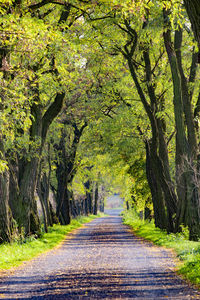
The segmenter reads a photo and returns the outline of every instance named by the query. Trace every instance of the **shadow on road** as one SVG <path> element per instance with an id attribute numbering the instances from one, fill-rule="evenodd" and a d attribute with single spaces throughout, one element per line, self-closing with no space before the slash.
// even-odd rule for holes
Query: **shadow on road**
<path id="1" fill-rule="evenodd" d="M 186 299 L 181 297 L 183 290 L 179 282 L 174 283 L 174 274 L 165 272 L 161 273 L 153 272 L 150 273 L 145 270 L 142 272 L 137 273 L 127 272 L 123 272 L 117 269 L 113 274 L 113 270 L 107 270 L 106 275 L 104 271 L 87 273 L 85 273 L 83 269 L 83 273 L 71 272 L 67 274 L 61 274 L 38 280 L 33 277 L 24 282 L 24 278 L 15 277 L 8 283 L 16 286 L 17 291 L 17 284 L 28 284 L 31 282 L 32 287 L 30 288 L 35 291 L 29 299 L 106 299 L 117 299 L 121 298 L 128 299 L 164 299 L 166 296 L 166 286 L 167 288 L 167 295 L 176 299 Z M 12 297 L 12 292 L 4 292 L 4 299 L 16 299 Z M 23 297 L 23 293 L 27 296 L 27 290 L 20 291 L 20 298 L 17 299 L 27 299 L 27 297 Z M 154 294 L 152 297 L 152 290 L 154 290 Z M 16 297 L 16 290 L 14 293 Z M 34 296 L 35 293 L 38 296 Z M 10 298 L 6 298 L 7 295 Z"/>
<path id="2" fill-rule="evenodd" d="M 192 289 L 172 272 L 174 265 L 171 252 L 155 247 L 139 238 L 133 235 L 129 228 L 121 224 L 120 210 L 107 210 L 109 217 L 99 218 L 94 220 L 75 232 L 64 242 L 60 248 L 55 249 L 44 255 L 36 259 L 10 275 L 9 277 L 0 279 L 0 298 L 7 299 L 107 299 L 126 299 L 157 300 L 166 298 L 175 300 L 200 299 L 198 292 Z"/>

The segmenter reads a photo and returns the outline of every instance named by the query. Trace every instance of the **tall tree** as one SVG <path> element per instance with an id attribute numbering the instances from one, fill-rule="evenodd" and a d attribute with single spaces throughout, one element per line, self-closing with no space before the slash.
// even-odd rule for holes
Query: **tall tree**
<path id="1" fill-rule="evenodd" d="M 200 4 L 198 0 L 184 0 L 184 4 L 188 14 L 190 21 L 192 25 L 192 29 L 194 33 L 195 38 L 198 44 L 199 51 L 198 60 L 199 64 L 200 62 Z"/>

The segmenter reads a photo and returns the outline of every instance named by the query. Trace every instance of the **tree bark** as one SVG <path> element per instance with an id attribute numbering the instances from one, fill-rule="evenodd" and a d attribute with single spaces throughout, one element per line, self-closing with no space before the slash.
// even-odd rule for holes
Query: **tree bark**
<path id="1" fill-rule="evenodd" d="M 200 64 L 200 5 L 199 0 L 184 0 L 185 7 L 187 11 L 192 27 L 192 29 L 194 33 L 195 38 L 198 44 L 199 52 L 199 56 L 198 61 Z"/>
<path id="2" fill-rule="evenodd" d="M 162 121 L 156 117 L 156 113 L 159 112 L 158 107 L 158 101 L 155 92 L 155 88 L 152 81 L 152 71 L 150 58 L 149 53 L 148 45 L 144 45 L 143 55 L 145 64 L 145 73 L 147 86 L 148 96 L 150 100 L 150 105 L 147 100 L 146 96 L 141 86 L 137 75 L 135 69 L 134 64 L 132 58 L 133 53 L 125 47 L 126 54 L 123 52 L 125 58 L 127 59 L 130 72 L 136 87 L 139 96 L 150 121 L 152 133 L 151 144 L 150 143 L 151 160 L 154 170 L 154 177 L 157 182 L 157 187 L 160 187 L 164 196 L 163 210 L 166 204 L 168 215 L 168 219 L 167 228 L 168 232 L 174 232 L 175 228 L 175 224 L 174 215 L 176 211 L 176 207 L 177 203 L 176 195 L 174 190 L 174 186 L 171 179 L 169 170 L 168 157 L 167 147 L 165 139 L 165 133 L 163 129 Z M 154 195 L 154 199 L 158 200 Z"/>
<path id="3" fill-rule="evenodd" d="M 99 208 L 100 212 L 104 212 L 104 205 L 105 191 L 105 187 L 102 185 L 100 185 L 99 188 L 99 194 L 98 192 L 99 196 Z"/>
<path id="4" fill-rule="evenodd" d="M 0 243 L 5 242 L 10 242 L 11 240 L 11 214 L 9 206 L 9 173 L 7 169 L 6 169 L 1 173 L 0 174 Z M 1 135 L 0 138 L 0 159 L 4 159 L 4 153 L 3 144 L 1 140 Z"/>
<path id="5" fill-rule="evenodd" d="M 13 210 L 14 208 L 13 214 L 15 217 L 21 231 L 24 230 L 26 235 L 35 234 L 40 234 L 40 224 L 38 214 L 36 201 L 35 194 L 39 173 L 39 169 L 41 156 L 45 141 L 47 132 L 49 127 L 53 120 L 61 110 L 65 94 L 63 93 L 61 94 L 57 94 L 54 100 L 43 116 L 43 107 L 39 104 L 33 103 L 31 111 L 33 118 L 32 125 L 30 129 L 30 137 L 31 145 L 29 151 L 30 158 L 27 160 L 24 158 L 18 160 L 18 162 L 14 162 L 13 168 L 14 172 L 18 169 L 18 174 L 13 174 L 12 178 L 15 183 L 15 190 L 18 194 L 15 194 L 11 191 L 10 195 L 14 196 L 10 200 L 11 206 Z M 35 102 L 37 99 L 37 103 L 40 103 L 39 92 L 38 86 L 35 91 Z"/>
<path id="6" fill-rule="evenodd" d="M 57 181 L 58 186 L 57 189 L 57 195 L 56 199 L 57 203 L 57 208 L 56 213 L 61 223 L 66 222 L 70 222 L 71 216 L 70 208 L 71 194 L 68 188 L 71 184 L 75 175 L 76 171 L 75 165 L 75 161 L 77 149 L 83 130 L 87 126 L 86 122 L 79 130 L 75 123 L 72 124 L 74 131 L 74 135 L 73 140 L 71 145 L 68 146 L 66 140 L 67 134 L 63 128 L 62 134 L 59 145 L 55 145 L 58 155 L 59 159 L 57 163 L 57 167 L 56 171 Z M 68 148 L 66 151 L 66 144 Z M 66 213 L 66 216 L 62 215 Z"/>
<path id="7" fill-rule="evenodd" d="M 152 73 L 151 62 L 149 52 L 148 45 L 146 45 L 143 55 L 145 64 L 145 68 L 147 85 L 148 94 L 150 99 L 151 107 L 152 119 L 156 125 L 152 129 L 152 141 L 150 145 L 152 156 L 152 161 L 154 165 L 155 169 L 155 174 L 157 174 L 157 180 L 160 181 L 160 185 L 163 191 L 165 199 L 165 203 L 167 208 L 167 217 L 168 223 L 167 227 L 169 232 L 173 232 L 175 229 L 175 224 L 174 217 L 176 210 L 177 201 L 173 183 L 171 179 L 169 168 L 168 150 L 166 142 L 165 135 L 166 128 L 164 120 L 160 119 L 156 116 L 156 113 L 159 112 L 158 105 L 160 104 L 162 111 L 164 104 L 164 97 L 162 97 L 158 100 L 155 92 L 155 88 L 153 84 L 152 77 Z"/>
<path id="8" fill-rule="evenodd" d="M 186 77 L 185 78 L 184 70 L 182 64 L 182 55 L 181 51 L 182 41 L 182 29 L 180 29 L 175 31 L 175 40 L 174 44 L 176 57 L 177 61 L 177 66 L 179 71 L 180 77 L 180 89 L 182 98 L 183 108 L 187 130 L 187 134 L 188 136 L 187 138 L 189 146 L 188 149 L 191 159 L 196 158 L 198 146 L 197 148 L 197 140 L 195 128 L 194 118 L 194 114 L 192 110 L 191 98 L 190 95 L 188 85 L 188 81 Z M 195 74 L 193 80 L 194 81 L 195 79 Z M 189 82 L 191 82 L 190 79 Z"/>
<path id="9" fill-rule="evenodd" d="M 99 199 L 98 194 L 98 182 L 95 183 L 94 194 L 94 205 L 93 214 L 96 215 L 97 215 L 98 209 L 98 197 Z"/>
<path id="10" fill-rule="evenodd" d="M 57 206 L 56 211 L 56 215 L 62 225 L 66 225 L 70 223 L 71 218 L 70 209 L 70 205 L 69 201 L 70 201 L 67 188 L 67 175 L 68 175 L 65 168 L 63 158 L 64 160 L 65 154 L 63 157 L 63 153 L 60 152 L 59 156 L 60 154 L 61 159 L 59 159 L 59 164 L 58 162 L 56 171 L 57 183 L 57 189 L 56 200 Z M 66 150 L 62 147 L 65 147 L 63 139 L 61 142 L 60 140 L 60 148 L 61 146 L 63 151 Z"/>
<path id="11" fill-rule="evenodd" d="M 87 180 L 84 184 L 86 191 L 86 202 L 87 200 L 88 213 L 91 214 L 93 213 L 93 208 L 92 197 L 93 199 L 92 195 L 91 184 L 90 180 Z"/>
<path id="12" fill-rule="evenodd" d="M 163 192 L 158 180 L 156 179 L 154 169 L 152 162 L 151 148 L 149 144 L 151 142 L 146 141 L 145 143 L 146 149 L 146 174 L 149 186 L 151 191 L 153 206 L 154 214 L 155 226 L 160 228 L 163 229 L 167 229 L 167 218 L 166 214 L 164 197 Z"/>
<path id="13" fill-rule="evenodd" d="M 174 92 L 174 109 L 176 129 L 176 172 L 177 190 L 179 201 L 177 215 L 177 229 L 182 222 L 189 226 L 190 236 L 191 239 L 196 240 L 200 237 L 200 224 L 199 201 L 198 191 L 194 180 L 196 171 L 196 167 L 194 163 L 197 159 L 197 140 L 195 131 L 194 120 L 188 88 L 182 65 L 181 50 L 182 38 L 182 34 L 181 30 L 175 32 L 175 45 L 173 46 L 171 39 L 170 23 L 168 18 L 169 12 L 164 9 L 164 22 L 165 28 L 163 33 L 165 46 L 167 52 L 171 70 Z M 184 123 L 185 120 L 188 134 L 188 140 L 187 138 Z"/>

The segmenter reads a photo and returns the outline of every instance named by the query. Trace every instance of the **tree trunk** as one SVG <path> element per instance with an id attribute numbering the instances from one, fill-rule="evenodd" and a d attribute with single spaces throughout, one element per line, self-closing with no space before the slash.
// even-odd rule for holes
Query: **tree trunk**
<path id="1" fill-rule="evenodd" d="M 198 61 L 200 64 L 200 5 L 199 0 L 184 0 L 184 3 L 190 20 L 196 41 L 197 41 L 199 50 L 199 57 Z"/>
<path id="2" fill-rule="evenodd" d="M 102 212 L 103 214 L 104 210 L 104 201 L 105 193 L 105 189 L 103 185 L 100 185 L 99 190 L 99 208 L 100 212 Z"/>
<path id="3" fill-rule="evenodd" d="M 143 54 L 145 65 L 145 70 L 146 80 L 147 84 L 148 96 L 150 100 L 150 105 L 147 99 L 145 93 L 143 90 L 138 78 L 132 58 L 136 44 L 137 39 L 135 38 L 134 43 L 132 37 L 129 44 L 133 43 L 131 50 L 129 51 L 127 47 L 125 46 L 126 53 L 123 53 L 128 62 L 129 69 L 137 90 L 139 96 L 150 121 L 152 133 L 150 152 L 151 152 L 151 159 L 153 166 L 154 171 L 154 175 L 158 184 L 162 190 L 163 195 L 165 200 L 163 204 L 167 206 L 168 216 L 168 232 L 174 232 L 175 226 L 174 218 L 174 214 L 176 210 L 176 204 L 177 200 L 173 185 L 171 180 L 168 165 L 168 161 L 163 160 L 160 149 L 165 150 L 165 157 L 167 152 L 163 145 L 166 145 L 164 133 L 160 126 L 160 121 L 155 114 L 159 112 L 158 107 L 158 100 L 155 93 L 155 89 L 152 78 L 152 70 L 149 52 L 148 45 L 144 45 Z M 130 25 L 127 25 L 131 38 L 133 35 L 133 31 L 130 27 Z"/>
<path id="4" fill-rule="evenodd" d="M 151 201 L 151 200 L 149 197 L 145 203 L 144 216 L 144 220 L 146 220 L 151 221 L 152 217 L 152 213 L 151 209 L 147 206 L 149 204 L 147 203 Z"/>
<path id="5" fill-rule="evenodd" d="M 66 225 L 70 223 L 71 218 L 70 211 L 70 201 L 67 188 L 67 182 L 66 180 L 67 176 L 66 171 L 64 167 L 62 162 L 60 160 L 60 162 L 57 166 L 56 174 L 57 180 L 57 190 L 56 201 L 57 205 L 56 214 L 59 220 L 62 225 Z"/>
<path id="6" fill-rule="evenodd" d="M 174 48 L 171 39 L 170 24 L 168 18 L 169 11 L 164 10 L 164 15 L 165 29 L 163 34 L 165 46 L 170 64 L 174 91 L 174 109 L 176 129 L 176 173 L 177 189 L 179 200 L 177 216 L 177 229 L 181 222 L 189 226 L 190 234 L 190 238 L 196 240 L 199 235 L 200 238 L 200 227 L 199 198 L 197 188 L 194 180 L 196 171 L 196 167 L 194 164 L 194 160 L 196 160 L 197 150 L 197 143 L 193 116 L 187 83 L 182 66 L 181 50 L 180 50 L 182 42 L 182 30 L 176 31 Z M 185 119 L 188 133 L 188 141 L 187 138 L 184 123 Z"/>
<path id="7" fill-rule="evenodd" d="M 47 110 L 42 116 L 43 108 L 40 104 L 33 103 L 31 111 L 33 118 L 32 124 L 30 130 L 30 138 L 31 146 L 30 144 L 29 154 L 31 153 L 29 160 L 26 161 L 25 158 L 20 159 L 16 166 L 12 169 L 18 170 L 18 174 L 12 178 L 15 182 L 17 194 L 11 193 L 9 194 L 14 196 L 10 201 L 13 204 L 11 205 L 15 210 L 13 214 L 14 216 L 15 214 L 20 230 L 24 230 L 25 235 L 29 235 L 33 233 L 40 234 L 40 225 L 35 196 L 35 192 L 39 173 L 39 169 L 41 156 L 45 141 L 47 132 L 50 125 L 53 120 L 61 110 L 65 94 L 64 93 L 60 94 L 57 94 L 53 102 Z M 33 91 L 35 95 L 35 100 L 40 103 L 39 93 L 39 89 L 38 87 Z"/>
<path id="8" fill-rule="evenodd" d="M 44 226 L 45 232 L 48 232 L 48 226 L 52 226 L 53 224 L 51 218 L 50 208 L 49 201 L 48 196 L 49 198 L 49 191 L 48 189 L 49 187 L 47 183 L 46 173 L 45 173 L 38 179 L 37 188 L 37 194 L 38 194 L 42 209 L 43 215 Z"/>
<path id="9" fill-rule="evenodd" d="M 88 206 L 88 210 L 89 214 L 92 214 L 93 212 L 93 205 L 92 200 L 93 196 L 92 198 L 91 184 L 90 180 L 86 180 L 88 181 L 84 183 L 84 184 L 86 191 L 86 197 L 87 201 L 86 199 Z"/>
<path id="10" fill-rule="evenodd" d="M 46 221 L 47 226 L 53 226 L 53 223 L 51 213 L 50 203 L 49 199 L 50 181 L 50 171 L 48 175 L 44 172 L 39 178 L 38 180 L 37 187 L 38 196 L 39 196 L 41 204 L 44 206 L 45 213 L 44 211 L 44 220 L 46 220 Z"/>
<path id="11" fill-rule="evenodd" d="M 71 216 L 72 214 L 73 218 L 76 218 L 79 214 L 78 210 L 79 211 L 78 205 L 74 198 L 74 195 L 72 190 L 69 191 L 70 199 L 70 206 Z"/>
<path id="12" fill-rule="evenodd" d="M 166 125 L 164 120 L 158 118 L 155 114 L 164 109 L 164 96 L 158 98 L 156 95 L 152 75 L 152 70 L 150 56 L 149 52 L 148 45 L 146 45 L 143 54 L 145 65 L 145 69 L 147 85 L 148 94 L 150 99 L 151 107 L 151 112 L 148 112 L 148 115 L 151 116 L 152 133 L 152 139 L 150 145 L 150 150 L 152 158 L 152 162 L 154 166 L 156 179 L 159 183 L 162 189 L 164 195 L 165 203 L 167 210 L 167 221 L 168 219 L 167 228 L 168 232 L 173 232 L 175 229 L 175 223 L 174 216 L 176 212 L 176 207 L 177 201 L 173 183 L 172 182 L 169 169 L 168 151 L 165 137 Z M 160 109 L 157 108 L 160 104 Z"/>
<path id="13" fill-rule="evenodd" d="M 21 210 L 20 214 L 18 218 L 20 228 L 24 229 L 26 235 L 35 234 L 40 234 L 40 223 L 37 209 L 37 205 L 35 197 L 36 186 L 37 184 L 38 172 L 39 162 L 37 158 L 33 159 L 32 159 L 30 163 L 27 163 L 24 167 L 23 177 L 21 178 L 20 179 L 19 189 L 20 191 L 18 200 L 21 208 Z"/>
<path id="14" fill-rule="evenodd" d="M 43 216 L 44 230 L 47 234 L 48 230 L 48 224 L 46 210 L 43 198 L 41 194 L 41 190 L 40 192 L 38 187 L 37 191 L 39 198 L 42 210 Z"/>
<path id="15" fill-rule="evenodd" d="M 74 130 L 74 135 L 73 140 L 71 145 L 68 145 L 68 149 L 66 149 L 67 141 L 66 143 L 67 134 L 64 127 L 62 131 L 61 139 L 60 140 L 59 145 L 53 145 L 57 151 L 59 159 L 57 163 L 56 175 L 58 187 L 57 188 L 57 211 L 56 213 L 62 225 L 62 223 L 70 222 L 71 217 L 70 214 L 71 214 L 70 209 L 71 205 L 70 203 L 72 195 L 68 188 L 71 184 L 75 175 L 76 171 L 75 165 L 75 161 L 77 149 L 83 130 L 86 126 L 86 122 L 79 130 L 75 123 L 70 123 Z M 66 213 L 66 216 L 62 215 Z"/>
<path id="16" fill-rule="evenodd" d="M 167 218 L 165 208 L 164 196 L 159 182 L 156 178 L 152 161 L 152 156 L 150 153 L 150 149 L 149 142 L 146 141 L 145 146 L 146 144 L 146 173 L 148 182 L 151 192 L 153 205 L 154 213 L 155 226 L 160 228 L 163 229 L 167 229 Z"/>
<path id="17" fill-rule="evenodd" d="M 194 118 L 194 114 L 192 110 L 191 96 L 189 90 L 188 83 L 195 81 L 196 71 L 191 69 L 191 71 L 194 74 L 192 79 L 192 81 L 190 77 L 188 81 L 186 77 L 185 78 L 184 70 L 182 64 L 182 55 L 181 51 L 182 41 L 182 29 L 176 30 L 174 44 L 177 62 L 177 66 L 179 71 L 180 77 L 180 84 L 181 84 L 180 88 L 182 99 L 184 115 L 185 115 L 185 121 L 187 129 L 187 138 L 189 146 L 188 149 L 191 159 L 196 158 L 198 148 L 197 143 L 197 138 L 195 128 Z M 196 68 L 193 64 L 195 64 L 195 62 L 192 64 L 191 68 L 195 67 Z M 194 58 L 193 54 L 191 52 L 192 58 L 193 59 Z"/>
<path id="18" fill-rule="evenodd" d="M 93 214 L 96 215 L 97 215 L 98 205 L 98 184 L 96 181 L 95 185 L 94 194 L 94 205 Z"/>
<path id="19" fill-rule="evenodd" d="M 66 186 L 64 187 L 64 191 L 63 195 L 64 199 L 62 202 L 62 205 L 60 209 L 59 219 L 61 224 L 62 225 L 66 225 L 70 224 L 71 219 L 70 206 L 70 194 Z"/>
<path id="20" fill-rule="evenodd" d="M 89 214 L 89 208 L 88 199 L 89 198 L 85 197 L 84 202 L 84 207 L 85 215 L 88 216 Z"/>
<path id="21" fill-rule="evenodd" d="M 6 169 L 4 172 L 0 173 L 0 243 L 5 242 L 10 242 L 11 240 L 11 218 L 9 210 L 9 205 L 8 201 L 9 197 L 9 173 Z"/>

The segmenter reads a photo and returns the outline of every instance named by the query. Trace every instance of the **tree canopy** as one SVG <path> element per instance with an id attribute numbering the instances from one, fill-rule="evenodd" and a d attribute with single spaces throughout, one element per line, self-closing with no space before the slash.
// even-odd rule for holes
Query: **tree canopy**
<path id="1" fill-rule="evenodd" d="M 97 213 L 97 208 L 102 209 L 107 191 L 118 191 L 125 200 L 127 207 L 133 207 L 139 211 L 145 211 L 145 217 L 153 218 L 156 226 L 169 232 L 181 231 L 181 225 L 188 226 L 191 239 L 198 240 L 200 235 L 199 176 L 199 118 L 200 106 L 198 54 L 199 38 L 198 10 L 195 6 L 197 1 L 144 1 L 108 1 L 104 0 L 96 1 L 78 0 L 74 1 L 30 0 L 3 0 L 0 5 L 0 81 L 1 87 L 0 104 L 0 236 L 2 241 L 11 241 L 15 234 L 41 234 L 41 222 L 38 210 L 38 203 L 40 202 L 45 230 L 56 221 L 62 224 L 69 224 L 71 218 L 80 214 Z"/>

